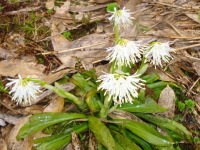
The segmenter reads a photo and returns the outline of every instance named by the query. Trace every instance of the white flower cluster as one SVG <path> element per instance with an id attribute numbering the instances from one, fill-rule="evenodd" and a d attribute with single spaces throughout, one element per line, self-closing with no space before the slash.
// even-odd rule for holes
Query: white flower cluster
<path id="1" fill-rule="evenodd" d="M 107 57 L 110 61 L 114 63 L 114 67 L 116 68 L 120 68 L 122 66 L 126 66 L 131 67 L 131 64 L 135 64 L 138 60 L 141 60 L 142 54 L 145 58 L 145 62 L 149 62 L 152 63 L 155 67 L 157 66 L 161 66 L 162 68 L 162 61 L 167 62 L 167 64 L 172 57 L 169 53 L 172 49 L 169 45 L 169 43 L 164 43 L 156 42 L 151 45 L 152 46 L 146 47 L 145 47 L 139 44 L 140 42 L 125 40 L 127 39 L 119 39 L 114 47 L 111 47 L 106 50 L 110 52 Z M 143 83 L 140 82 L 145 82 L 140 78 L 138 77 L 141 76 L 137 74 L 131 75 L 127 75 L 124 73 L 116 73 L 114 74 L 106 74 L 102 75 L 98 78 L 98 82 L 103 82 L 99 85 L 98 90 L 103 90 L 106 92 L 104 93 L 108 95 L 108 100 L 113 100 L 115 104 L 121 104 L 129 102 L 132 103 L 134 97 L 138 97 L 138 92 L 137 92 L 139 88 L 142 88 Z M 121 27 L 126 28 L 130 25 L 132 24 L 131 17 L 131 13 L 130 13 L 124 8 L 121 10 L 114 10 L 113 15 L 108 19 L 110 20 L 114 20 L 116 26 L 117 24 L 119 28 Z"/>
<path id="2" fill-rule="evenodd" d="M 163 43 L 157 42 L 156 43 L 146 49 L 146 54 L 143 56 L 146 58 L 145 62 L 149 62 L 153 64 L 155 67 L 156 69 L 156 66 L 160 66 L 163 67 L 162 64 L 162 60 L 167 63 L 169 63 L 169 61 L 172 57 L 173 58 L 170 54 L 169 51 L 173 51 L 173 48 L 170 47 L 168 41 L 167 43 Z"/>
<path id="3" fill-rule="evenodd" d="M 109 102 L 111 99 L 113 100 L 115 104 L 117 104 L 121 105 L 121 104 L 129 102 L 132 103 L 133 99 L 133 97 L 138 97 L 138 92 L 136 91 L 140 88 L 142 88 L 141 86 L 145 84 L 139 82 L 144 81 L 138 77 L 141 75 L 133 75 L 129 76 L 117 74 L 104 74 L 106 75 L 102 75 L 98 78 L 98 82 L 102 81 L 103 82 L 99 85 L 98 90 L 105 90 L 105 96 L 107 93 L 109 97 L 108 98 Z"/>
<path id="4" fill-rule="evenodd" d="M 169 46 L 169 42 L 164 43 L 156 42 L 152 45 L 148 47 L 145 48 L 137 42 L 135 41 L 130 41 L 126 40 L 126 42 L 118 42 L 118 44 L 113 47 L 111 47 L 106 50 L 110 52 L 110 53 L 107 58 L 111 61 L 109 62 L 115 62 L 115 65 L 120 66 L 125 65 L 130 67 L 130 64 L 133 63 L 133 64 L 137 62 L 141 57 L 142 53 L 143 53 L 145 58 L 146 58 L 145 62 L 149 62 L 153 64 L 156 69 L 156 66 L 161 66 L 162 68 L 162 60 L 168 64 L 169 60 L 173 57 L 169 54 L 169 51 L 173 51 L 173 49 Z M 131 13 L 129 13 L 129 11 L 124 8 L 121 10 L 116 10 L 116 8 L 114 8 L 114 12 L 110 12 L 114 14 L 108 19 L 110 20 L 114 20 L 119 27 L 127 28 L 128 26 L 132 24 L 132 20 Z M 125 41 L 125 39 L 120 39 L 121 41 Z"/>
<path id="5" fill-rule="evenodd" d="M 106 50 L 110 52 L 108 56 L 107 57 L 110 61 L 111 62 L 115 62 L 115 66 L 121 66 L 125 65 L 130 67 L 131 62 L 132 63 L 135 64 L 137 61 L 141 59 L 141 55 L 143 50 L 142 46 L 137 42 L 133 41 L 130 41 L 122 39 L 121 40 L 120 44 L 118 44 L 113 47 L 108 48 L 108 49 Z"/>
<path id="6" fill-rule="evenodd" d="M 129 10 L 125 9 L 125 6 L 122 10 L 118 10 L 115 8 L 114 7 L 114 12 L 110 12 L 114 14 L 112 16 L 107 19 L 112 20 L 114 20 L 117 26 L 118 25 L 119 27 L 126 28 L 127 28 L 134 23 L 132 23 L 132 19 L 135 19 L 132 17 L 131 16 L 132 13 L 129 12 Z"/>
<path id="7" fill-rule="evenodd" d="M 37 98 L 36 94 L 40 92 L 41 92 L 40 89 L 40 85 L 31 81 L 27 81 L 24 79 L 19 75 L 18 74 L 19 79 L 7 79 L 11 81 L 10 82 L 6 84 L 6 88 L 11 87 L 12 85 L 11 91 L 8 93 L 13 95 L 12 100 L 17 102 L 17 104 L 23 103 L 26 104 L 30 104 L 37 99 Z"/>

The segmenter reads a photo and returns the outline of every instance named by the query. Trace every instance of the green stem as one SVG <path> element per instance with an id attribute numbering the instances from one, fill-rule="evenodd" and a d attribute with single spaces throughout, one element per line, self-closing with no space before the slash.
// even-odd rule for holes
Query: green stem
<path id="1" fill-rule="evenodd" d="M 43 86 L 47 89 L 54 91 L 55 93 L 61 97 L 66 98 L 67 98 L 72 101 L 82 110 L 84 110 L 86 107 L 86 103 L 85 105 L 84 101 L 80 101 L 76 96 L 72 94 L 60 89 L 46 83 L 46 82 L 36 79 L 30 78 L 25 79 L 28 81 L 32 81 L 38 83 Z"/>
<path id="2" fill-rule="evenodd" d="M 104 107 L 108 109 L 110 104 L 110 101 L 108 101 L 109 96 L 107 95 L 104 100 Z"/>
<path id="3" fill-rule="evenodd" d="M 114 22 L 114 27 L 115 39 L 115 43 L 116 45 L 119 39 L 119 28 L 117 24 L 115 23 L 117 22 Z"/>

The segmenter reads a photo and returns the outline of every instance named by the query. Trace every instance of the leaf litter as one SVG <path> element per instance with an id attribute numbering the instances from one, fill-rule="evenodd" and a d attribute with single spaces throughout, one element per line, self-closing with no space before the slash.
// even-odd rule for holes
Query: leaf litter
<path id="1" fill-rule="evenodd" d="M 0 15 L 2 19 L 0 22 L 0 33 L 1 37 L 0 42 L 0 73 L 1 77 L 15 77 L 18 73 L 25 77 L 29 75 L 34 78 L 44 79 L 47 83 L 53 83 L 67 74 L 76 72 L 77 64 L 81 68 L 89 70 L 94 67 L 98 68 L 97 73 L 105 69 L 108 73 L 107 64 L 103 64 L 106 59 L 107 53 L 105 49 L 113 45 L 113 29 L 106 19 L 109 15 L 105 9 L 108 2 L 114 2 L 111 0 L 100 0 L 80 1 L 79 5 L 72 1 L 59 2 L 56 6 L 53 0 L 49 0 L 44 2 L 31 3 L 20 1 L 22 5 L 20 8 L 17 3 L 11 3 L 5 0 L 0 6 L 4 9 L 0 10 Z M 198 122 L 200 108 L 199 105 L 199 78 L 200 74 L 199 70 L 200 60 L 200 28 L 198 14 L 200 3 L 195 0 L 164 0 L 153 1 L 145 0 L 141 1 L 135 0 L 128 0 L 124 1 L 117 1 L 121 8 L 125 7 L 131 10 L 135 19 L 135 24 L 133 28 L 128 29 L 121 35 L 132 40 L 138 40 L 149 43 L 157 40 L 163 42 L 170 41 L 177 52 L 173 54 L 174 59 L 165 70 L 159 69 L 155 70 L 153 66 L 149 68 L 149 72 L 158 74 L 161 81 L 170 81 L 179 85 L 188 90 L 183 92 L 187 93 L 188 97 L 195 100 L 196 105 L 189 114 L 183 113 L 186 124 L 188 128 L 192 129 L 199 125 L 187 123 L 193 116 Z M 63 100 L 57 97 L 52 93 L 48 91 L 44 91 L 39 97 L 35 104 L 31 106 L 13 106 L 16 105 L 7 98 L 2 99 L 0 105 L 0 113 L 4 113 L 8 117 L 0 117 L 4 121 L 8 124 L 0 128 L 2 132 L 0 144 L 4 149 L 31 149 L 32 145 L 31 140 L 32 136 L 24 141 L 16 141 L 15 137 L 19 129 L 26 121 L 29 115 L 38 112 L 46 111 L 53 112 L 61 112 L 64 106 Z M 158 103 L 169 110 L 164 117 L 171 118 L 176 117 L 175 98 L 173 89 L 168 86 L 161 92 Z M 31 21 L 40 15 L 44 18 L 39 21 L 35 21 L 33 25 L 34 32 L 30 32 L 26 30 L 22 30 L 19 26 L 24 27 L 28 20 L 18 19 L 22 16 L 29 19 L 32 17 Z M 17 121 L 9 122 L 8 120 L 15 116 L 15 120 L 20 113 L 24 118 L 17 123 Z M 73 147 L 80 142 L 73 132 L 75 138 L 72 142 Z M 64 88 L 68 91 L 73 89 L 75 85 L 69 84 Z M 45 26 L 48 30 L 39 30 L 34 24 L 41 26 Z M 62 34 L 68 31 L 73 34 L 66 38 Z M 120 112 L 121 118 L 127 118 L 127 114 Z M 44 110 L 45 100 L 50 100 L 48 105 Z M 52 10 L 56 11 L 48 14 L 46 10 Z M 45 8 L 41 7 L 46 2 Z M 94 138 L 91 143 L 95 143 Z M 41 36 L 40 32 L 45 34 Z M 88 30 L 91 25 L 92 29 Z M 117 113 L 113 112 L 111 115 Z M 16 124 L 15 126 L 10 124 Z"/>

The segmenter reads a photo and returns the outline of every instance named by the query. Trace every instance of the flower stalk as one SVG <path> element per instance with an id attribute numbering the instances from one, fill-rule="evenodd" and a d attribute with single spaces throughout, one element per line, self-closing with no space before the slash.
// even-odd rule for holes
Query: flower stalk
<path id="1" fill-rule="evenodd" d="M 46 83 L 46 82 L 36 79 L 30 78 L 25 79 L 28 81 L 32 81 L 37 83 L 41 85 L 47 89 L 54 91 L 55 93 L 61 97 L 66 98 L 74 102 L 78 107 L 79 108 L 82 110 L 84 110 L 86 107 L 86 105 L 84 101 L 80 101 L 76 96 L 70 93 L 55 87 Z"/>

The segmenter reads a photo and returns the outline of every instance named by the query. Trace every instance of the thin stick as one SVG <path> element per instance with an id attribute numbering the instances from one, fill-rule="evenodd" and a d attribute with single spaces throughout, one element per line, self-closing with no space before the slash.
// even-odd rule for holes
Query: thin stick
<path id="1" fill-rule="evenodd" d="M 189 93 L 197 83 L 200 79 L 200 76 L 193 84 L 188 91 L 187 94 L 188 96 Z"/>
<path id="2" fill-rule="evenodd" d="M 76 48 L 65 50 L 57 51 L 49 52 L 41 53 L 42 55 L 53 54 L 58 54 L 72 51 L 80 50 L 81 49 L 90 47 L 103 44 L 108 43 L 108 41 L 106 42 L 97 43 L 90 45 L 88 45 Z"/>
<path id="3" fill-rule="evenodd" d="M 178 48 L 173 50 L 170 50 L 170 52 L 174 52 L 174 50 L 177 51 L 181 50 L 195 47 L 200 46 L 200 44 L 195 44 L 193 45 L 187 46 Z"/>

